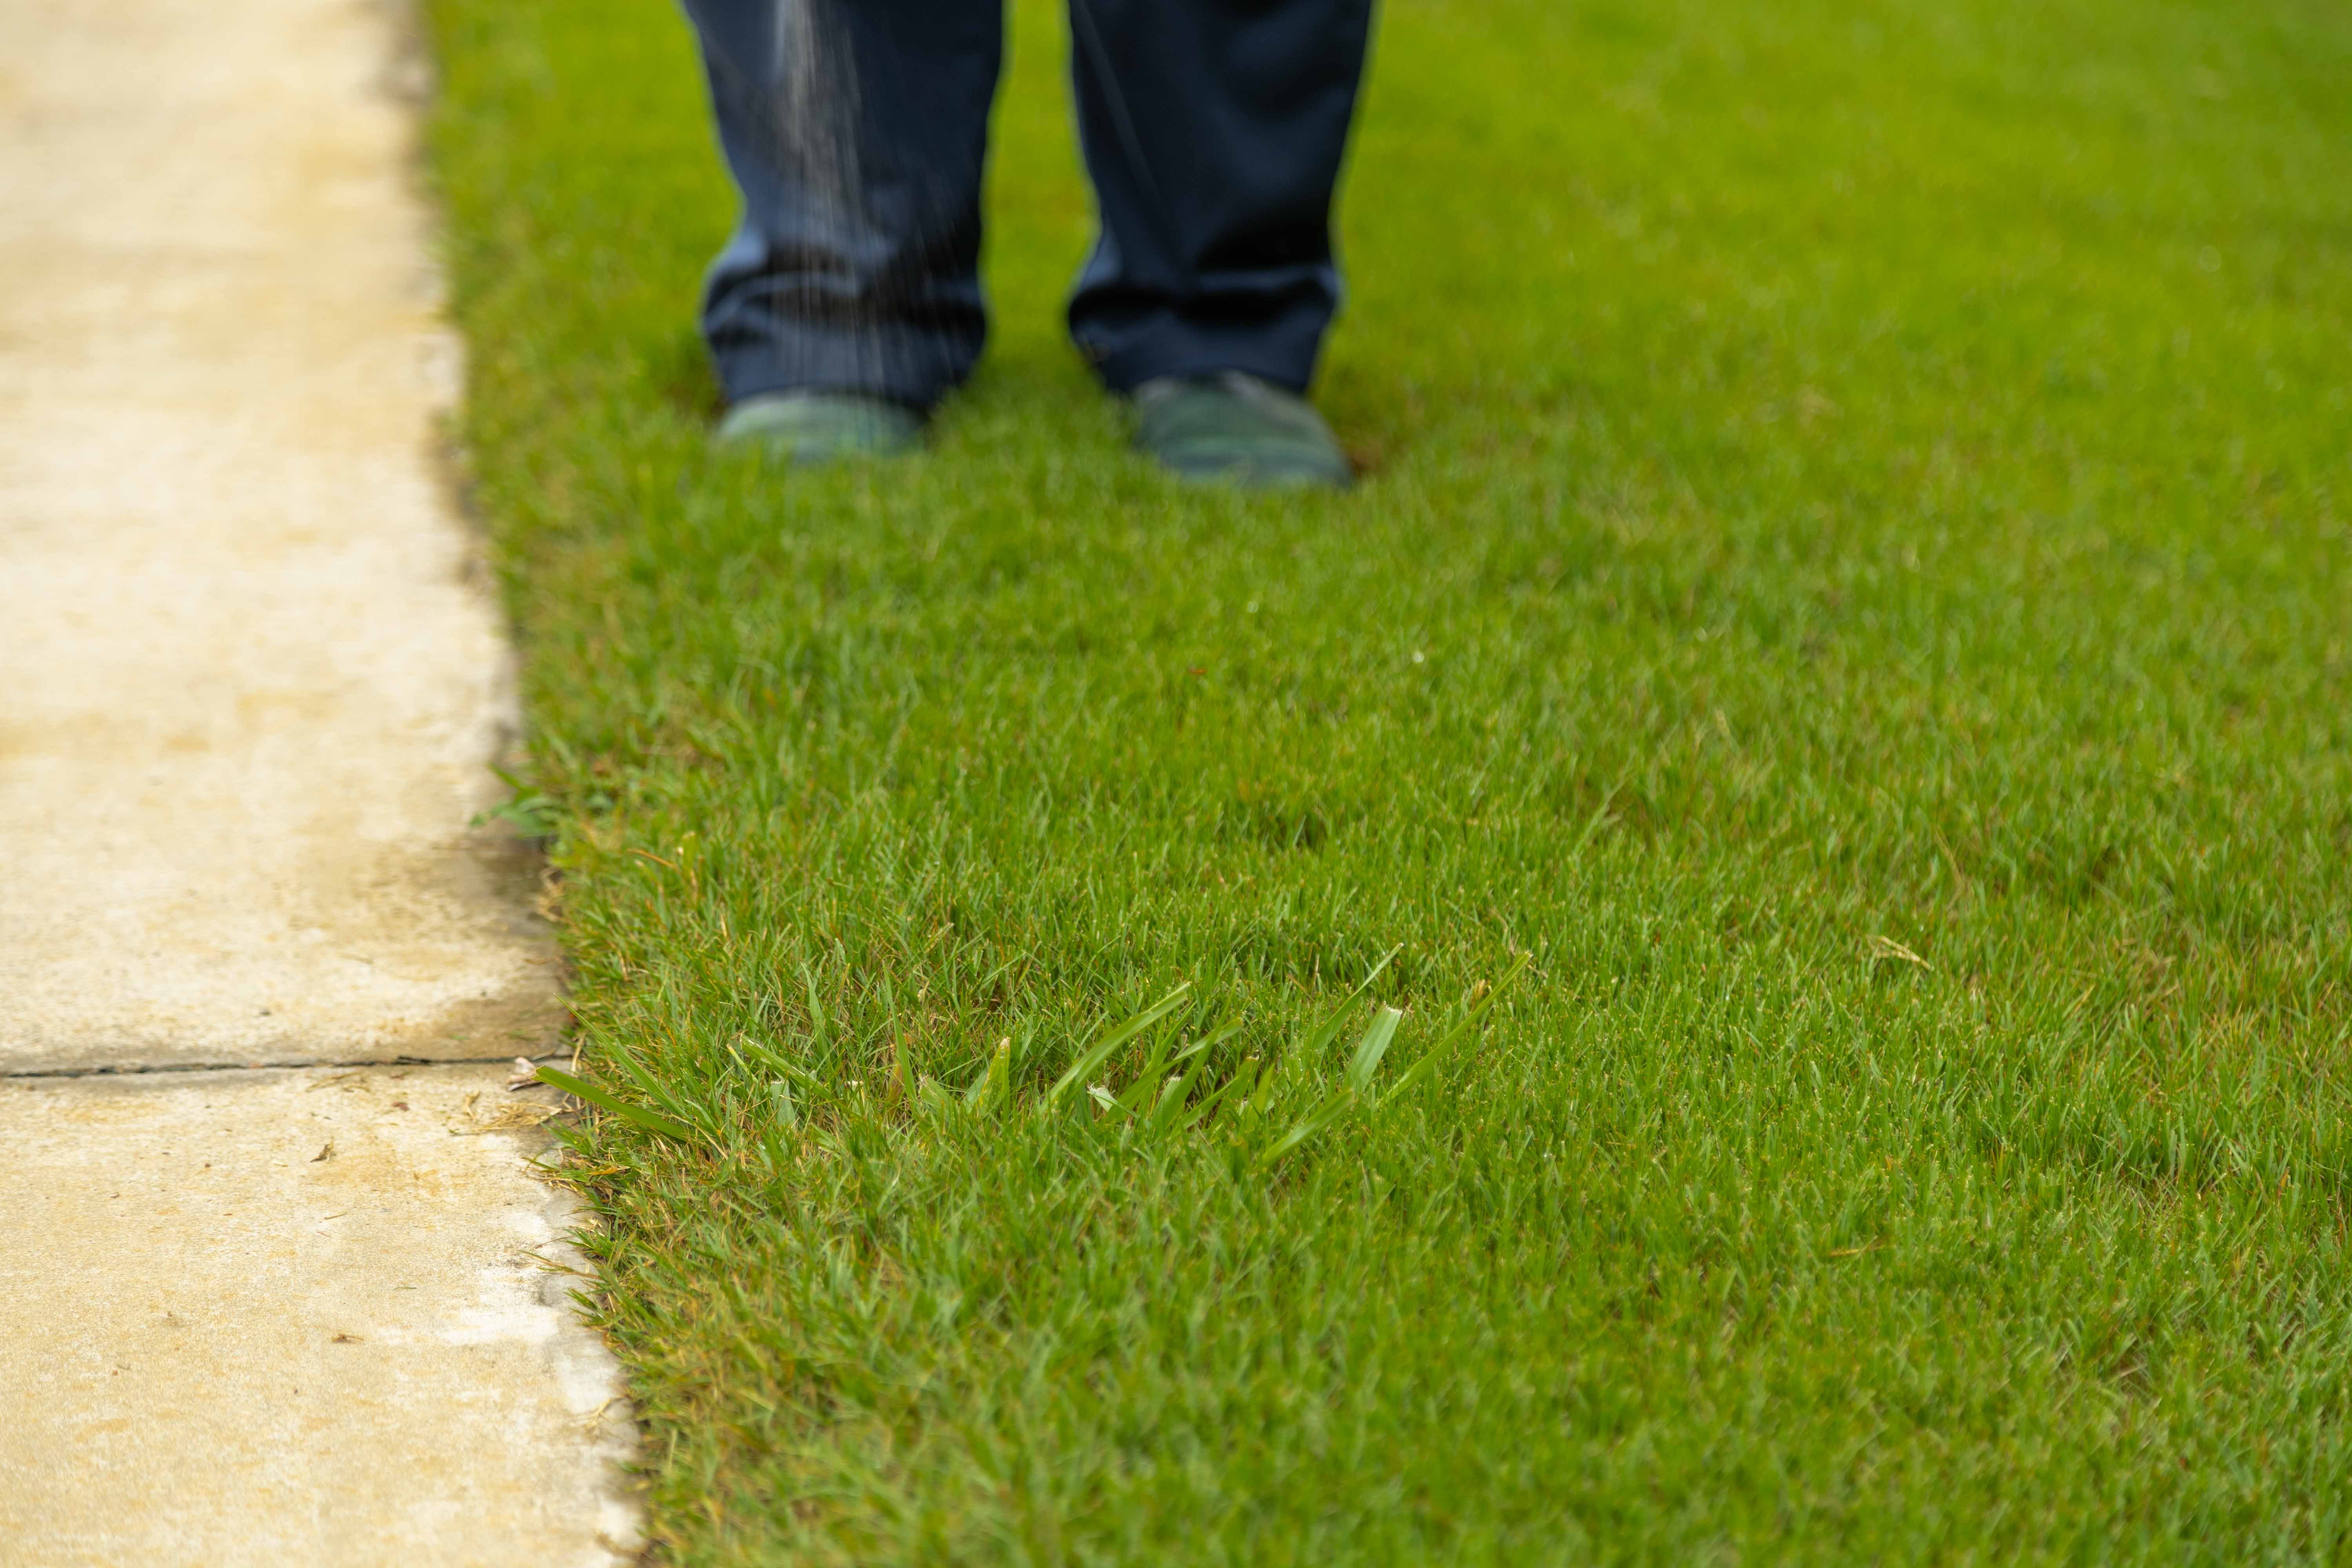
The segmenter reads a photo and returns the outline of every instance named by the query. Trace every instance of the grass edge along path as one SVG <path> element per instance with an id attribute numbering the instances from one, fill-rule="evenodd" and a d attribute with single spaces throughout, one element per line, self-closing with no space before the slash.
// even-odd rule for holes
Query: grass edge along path
<path id="1" fill-rule="evenodd" d="M 1055 303 L 1087 239 L 1049 12 L 1020 6 L 992 175 L 992 353 L 913 463 L 786 477 L 707 449 L 711 392 L 688 321 L 698 273 L 729 217 L 680 23 L 661 6 L 435 0 L 443 81 L 433 132 L 457 310 L 472 348 L 463 437 L 524 645 L 534 787 L 552 821 L 585 1075 L 637 1115 L 597 1117 L 568 1168 L 602 1213 L 603 1310 L 645 1401 L 658 1532 L 677 1562 L 2336 1561 L 2347 1550 L 2346 1083 L 2352 914 L 2346 539 L 2352 29 L 2315 4 L 1578 4 L 1402 0 L 1387 8 L 1344 218 L 1354 293 L 1320 395 L 1370 474 L 1353 497 L 1249 500 L 1180 490 L 1144 469 L 1056 333 Z M 1260 1072 L 1281 1077 L 1281 1131 L 1242 1135 Z M 1066 1082 L 1089 1040 L 1169 1005 Z"/>

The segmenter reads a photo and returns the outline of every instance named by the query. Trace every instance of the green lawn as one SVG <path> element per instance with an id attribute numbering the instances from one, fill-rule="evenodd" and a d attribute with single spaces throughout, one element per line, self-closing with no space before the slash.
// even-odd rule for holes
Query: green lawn
<path id="1" fill-rule="evenodd" d="M 659 3 L 433 0 L 444 80 L 433 140 L 458 314 L 474 347 L 465 443 L 526 653 L 533 781 L 552 798 L 584 1071 L 693 1130 L 683 1141 L 601 1118 L 575 1174 L 604 1215 L 604 1312 L 642 1397 L 658 1532 L 677 1563 L 2341 1562 L 2352 1555 L 2352 13 L 2332 1 L 1395 0 L 1387 8 L 1343 213 L 1353 292 L 1319 395 L 1370 478 L 1348 498 L 1243 499 L 1177 489 L 1142 466 L 1058 332 L 1058 299 L 1088 237 L 1049 7 L 1021 5 L 992 174 L 995 345 L 925 458 L 886 469 L 786 474 L 706 448 L 713 396 L 690 321 L 700 268 L 731 217 L 682 22 Z M 1054 1099 L 1079 1051 L 1185 983 L 1176 1007 Z M 1347 1089 L 1349 1054 L 1383 1004 L 1406 1012 L 1365 1093 Z M 1189 1088 L 1152 1119 L 1153 1052 L 1208 1037 Z M 1482 981 L 1492 1009 L 1434 1050 Z"/>

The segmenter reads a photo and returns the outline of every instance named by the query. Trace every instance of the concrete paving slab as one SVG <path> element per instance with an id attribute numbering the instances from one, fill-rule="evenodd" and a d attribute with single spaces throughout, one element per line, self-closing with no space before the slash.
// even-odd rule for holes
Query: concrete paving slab
<path id="1" fill-rule="evenodd" d="M 618 1478 L 634 1439 L 616 1363 L 566 1305 L 577 1279 L 542 1266 L 569 1262 L 570 1203 L 523 1168 L 549 1105 L 508 1093 L 500 1068 L 417 1067 L 0 1080 L 0 1146 L 9 1150 L 8 1210 L 0 1228 L 0 1558 L 8 1563 L 286 1568 L 375 1564 L 603 1565 L 625 1561 L 636 1543 L 634 1502 Z"/>
<path id="2" fill-rule="evenodd" d="M 436 421 L 459 385 L 413 178 L 400 11 L 372 0 L 12 0 L 0 6 L 0 1146 L 9 1152 L 0 1218 L 0 1563 L 10 1564 L 613 1564 L 635 1551 L 638 1516 L 622 1470 L 634 1434 L 614 1358 L 568 1304 L 568 1202 L 526 1169 L 536 1115 L 493 1066 L 219 1072 L 204 1064 L 512 1058 L 549 1047 L 564 1016 L 554 952 L 529 904 L 535 868 L 465 824 L 499 792 L 487 769 L 514 732 L 508 653 L 486 575 L 436 463 Z"/>
<path id="3" fill-rule="evenodd" d="M 13 0 L 0 7 L 0 1071 L 405 1057 L 486 1059 L 543 1048 L 562 1017 L 546 937 L 509 886 L 520 868 L 464 830 L 499 789 L 486 769 L 513 732 L 508 656 L 492 593 L 435 465 L 436 422 L 458 386 L 457 342 L 440 318 L 400 79 L 400 16 L 367 0 Z"/>

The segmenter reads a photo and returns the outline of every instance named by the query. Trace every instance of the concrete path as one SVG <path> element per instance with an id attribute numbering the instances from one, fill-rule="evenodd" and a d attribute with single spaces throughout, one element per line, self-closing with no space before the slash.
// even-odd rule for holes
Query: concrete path
<path id="1" fill-rule="evenodd" d="M 511 1129 L 548 1110 L 506 1092 L 503 1073 L 473 1067 L 145 1074 L 0 1083 L 0 1146 L 9 1151 L 11 1193 L 0 1264 L 0 1562 L 15 1564 L 579 1564 L 613 1563 L 634 1538 L 634 1514 L 612 1471 L 627 1455 L 628 1426 L 609 1352 L 570 1319 L 567 1292 L 580 1281 L 542 1266 L 567 1258 L 568 1205 L 522 1169 Z"/>
<path id="2" fill-rule="evenodd" d="M 562 1195 L 524 1173 L 545 1108 L 505 1090 L 505 1061 L 553 1048 L 563 1003 L 528 861 L 464 825 L 498 793 L 485 768 L 513 734 L 507 656 L 492 596 L 436 465 L 436 420 L 458 383 L 415 186 L 404 16 L 383 0 L 11 0 L 0 8 L 0 1146 L 10 1150 L 0 1256 L 0 1561 L 9 1563 L 606 1563 L 635 1550 L 635 1513 L 617 1468 L 632 1433 L 612 1356 L 567 1309 Z"/>

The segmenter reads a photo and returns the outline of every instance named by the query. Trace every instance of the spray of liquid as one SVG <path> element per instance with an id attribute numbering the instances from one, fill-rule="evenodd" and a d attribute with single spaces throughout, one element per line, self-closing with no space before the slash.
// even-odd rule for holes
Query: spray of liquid
<path id="1" fill-rule="evenodd" d="M 857 138 L 860 100 L 856 60 L 836 0 L 772 0 L 769 88 L 776 165 L 794 175 L 810 207 L 810 222 L 828 249 L 839 246 L 863 263 L 879 241 L 866 213 Z M 835 300 L 815 305 L 851 337 L 856 373 L 866 385 L 884 385 L 883 345 L 868 300 Z M 812 258 L 800 258 L 794 263 L 806 271 Z M 836 279 L 814 279 L 820 289 Z"/>

